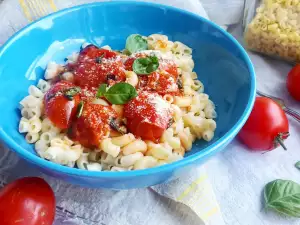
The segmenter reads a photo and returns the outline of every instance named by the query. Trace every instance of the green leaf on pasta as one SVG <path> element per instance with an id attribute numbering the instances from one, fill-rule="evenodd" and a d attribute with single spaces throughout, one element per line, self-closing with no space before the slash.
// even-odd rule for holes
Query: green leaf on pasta
<path id="1" fill-rule="evenodd" d="M 101 97 L 103 96 L 112 104 L 120 105 L 125 104 L 129 101 L 137 96 L 137 93 L 135 88 L 131 85 L 130 84 L 121 82 L 116 84 L 111 87 L 106 91 L 106 86 L 102 85 L 101 84 L 98 90 L 97 96 Z M 98 94 L 99 92 L 99 96 Z"/>
<path id="2" fill-rule="evenodd" d="M 157 70 L 159 66 L 159 62 L 157 57 L 155 56 L 150 56 L 148 57 L 142 58 L 138 58 L 134 60 L 133 67 L 133 71 L 137 74 L 142 75 L 146 75 L 151 73 Z"/>
<path id="3" fill-rule="evenodd" d="M 141 51 L 149 49 L 148 48 L 148 44 L 147 40 L 142 37 L 141 35 L 137 34 L 133 34 L 129 36 L 126 41 L 126 50 L 128 50 L 130 54 L 135 53 Z"/>

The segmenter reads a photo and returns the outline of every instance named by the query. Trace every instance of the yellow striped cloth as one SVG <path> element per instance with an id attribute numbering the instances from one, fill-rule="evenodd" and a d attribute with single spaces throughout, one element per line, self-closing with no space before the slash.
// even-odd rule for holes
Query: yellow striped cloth
<path id="1" fill-rule="evenodd" d="M 194 175 L 187 178 L 177 180 L 164 184 L 153 187 L 151 188 L 161 195 L 172 199 L 177 202 L 183 203 L 192 209 L 201 219 L 205 225 L 223 225 L 224 223 L 219 207 L 204 168 L 199 168 L 197 172 L 193 172 Z M 88 0 L 71 0 L 67 1 L 63 0 L 18 0 L 24 15 L 29 23 L 43 16 L 63 8 L 94 1 Z M 159 1 L 164 4 L 164 0 Z"/>
<path id="2" fill-rule="evenodd" d="M 57 11 L 58 9 L 54 1 L 52 0 L 19 0 L 19 3 L 22 9 L 24 14 L 28 20 L 29 21 L 31 22 L 41 17 L 53 12 Z"/>

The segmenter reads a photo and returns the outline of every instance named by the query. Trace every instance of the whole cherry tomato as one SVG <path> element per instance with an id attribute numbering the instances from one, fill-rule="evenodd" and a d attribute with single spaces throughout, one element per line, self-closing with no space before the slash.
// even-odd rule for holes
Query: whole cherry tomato
<path id="1" fill-rule="evenodd" d="M 82 88 L 86 87 L 91 88 L 98 88 L 100 84 L 105 83 L 112 85 L 116 82 L 125 81 L 126 77 L 125 75 L 123 63 L 120 57 L 118 59 L 116 52 L 110 50 L 104 49 L 99 48 L 93 45 L 89 45 L 80 52 L 76 63 L 67 65 L 68 69 L 72 71 L 74 75 L 74 83 Z"/>
<path id="2" fill-rule="evenodd" d="M 297 64 L 289 73 L 287 77 L 287 83 L 286 81 L 287 88 L 290 94 L 295 100 L 300 101 L 300 64 Z"/>
<path id="3" fill-rule="evenodd" d="M 0 224 L 3 225 L 52 225 L 54 221 L 55 215 L 55 198 L 54 193 L 49 185 L 42 178 L 34 177 L 26 177 L 17 180 L 7 185 L 0 190 Z"/>
<path id="4" fill-rule="evenodd" d="M 285 148 L 283 142 L 289 135 L 289 125 L 288 120 L 286 115 L 280 106 L 274 101 L 268 98 L 262 97 L 257 97 L 252 111 L 247 121 L 244 126 L 239 133 L 239 138 L 250 150 L 259 151 L 269 151 L 274 149 L 280 145 Z"/>
<path id="5" fill-rule="evenodd" d="M 80 94 L 79 96 L 80 89 L 74 85 L 70 82 L 66 81 L 60 81 L 51 87 L 49 91 L 45 95 L 44 101 L 45 107 L 45 112 L 46 116 L 50 119 L 50 121 L 58 127 L 62 129 L 67 129 L 69 126 L 71 121 L 76 114 L 78 106 L 80 102 Z"/>
<path id="6" fill-rule="evenodd" d="M 146 92 L 140 92 L 138 96 L 134 99 L 127 103 L 124 107 L 124 115 L 127 120 L 127 129 L 135 135 L 147 140 L 156 141 L 161 137 L 163 133 L 168 127 L 171 117 L 171 115 L 169 107 L 159 95 L 157 94 Z"/>

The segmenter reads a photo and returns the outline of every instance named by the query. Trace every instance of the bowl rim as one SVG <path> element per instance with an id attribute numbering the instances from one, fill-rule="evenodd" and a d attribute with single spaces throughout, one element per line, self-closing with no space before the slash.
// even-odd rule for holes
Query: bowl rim
<path id="1" fill-rule="evenodd" d="M 233 127 L 228 131 L 218 140 L 200 151 L 188 156 L 181 160 L 161 166 L 142 170 L 136 170 L 120 172 L 100 171 L 90 171 L 64 166 L 44 159 L 27 151 L 27 150 L 20 146 L 0 127 L 0 139 L 12 150 L 16 152 L 19 156 L 32 163 L 45 169 L 51 170 L 57 173 L 62 173 L 77 176 L 81 176 L 101 178 L 121 178 L 152 175 L 154 174 L 171 172 L 177 168 L 186 166 L 199 159 L 208 157 L 218 150 L 221 146 L 225 144 L 233 138 L 243 126 L 249 116 L 255 100 L 256 86 L 255 71 L 249 56 L 239 42 L 229 33 L 211 21 L 191 12 L 178 8 L 166 5 L 149 2 L 131 1 L 121 1 L 99 2 L 84 4 L 64 9 L 50 14 L 39 19 L 34 22 L 29 24 L 10 37 L 0 49 L 0 58 L 6 50 L 15 41 L 33 27 L 45 19 L 47 19 L 60 16 L 73 11 L 83 8 L 96 7 L 100 7 L 104 5 L 121 5 L 125 6 L 134 4 L 135 5 L 159 8 L 163 8 L 168 10 L 177 12 L 185 16 L 189 16 L 208 24 L 218 30 L 236 45 L 240 52 L 245 62 L 250 74 L 250 96 L 243 113 Z"/>

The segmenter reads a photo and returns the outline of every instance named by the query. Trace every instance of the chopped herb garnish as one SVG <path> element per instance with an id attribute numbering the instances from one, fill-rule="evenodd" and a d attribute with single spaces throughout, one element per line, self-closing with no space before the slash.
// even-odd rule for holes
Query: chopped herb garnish
<path id="1" fill-rule="evenodd" d="M 77 87 L 74 87 L 70 88 L 64 91 L 64 95 L 67 99 L 68 97 L 68 100 L 73 100 L 73 98 L 76 94 L 80 93 L 81 89 L 82 88 Z"/>
<path id="2" fill-rule="evenodd" d="M 108 74 L 107 77 L 107 81 L 112 80 L 116 81 L 114 80 L 116 80 L 116 75 L 112 74 Z"/>
<path id="3" fill-rule="evenodd" d="M 126 134 L 127 132 L 127 128 L 123 125 L 122 124 L 120 120 L 118 119 L 113 118 L 110 120 L 110 124 L 111 128 L 112 128 L 122 134 Z"/>
<path id="4" fill-rule="evenodd" d="M 103 54 L 95 59 L 96 63 L 100 63 L 98 64 L 102 63 L 102 60 L 105 55 L 105 53 L 103 53 Z"/>
<path id="5" fill-rule="evenodd" d="M 84 104 L 84 103 L 85 102 L 81 101 L 78 106 L 77 113 L 77 118 L 78 118 L 82 115 Z"/>
<path id="6" fill-rule="evenodd" d="M 177 80 L 177 84 L 179 89 L 183 89 L 183 87 L 182 80 L 178 78 Z"/>
<path id="7" fill-rule="evenodd" d="M 174 122 L 175 122 L 173 118 L 171 118 L 168 123 L 167 128 L 170 128 Z"/>
<path id="8" fill-rule="evenodd" d="M 83 163 L 84 168 L 87 170 L 88 170 L 88 164 L 87 163 Z"/>
<path id="9" fill-rule="evenodd" d="M 197 112 L 193 115 L 197 116 L 200 116 L 200 112 Z"/>
<path id="10" fill-rule="evenodd" d="M 117 163 L 120 164 L 121 164 L 121 158 L 118 158 Z"/>

